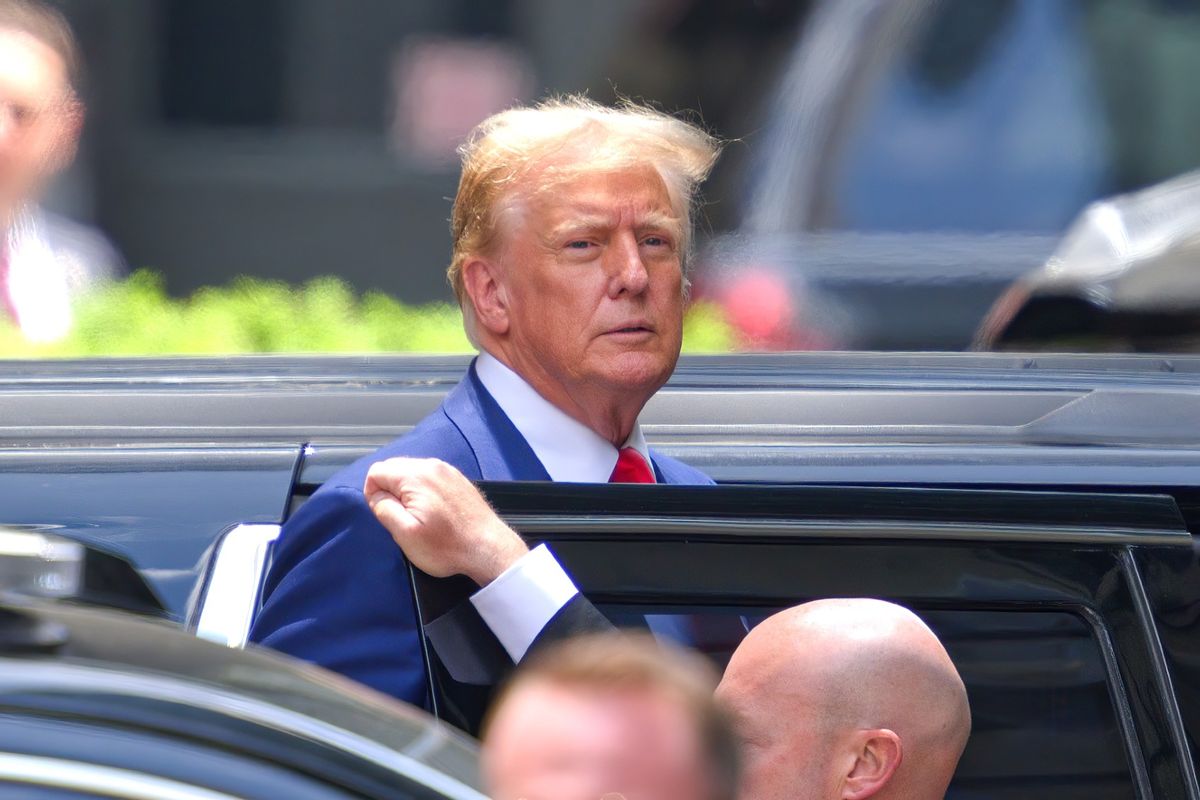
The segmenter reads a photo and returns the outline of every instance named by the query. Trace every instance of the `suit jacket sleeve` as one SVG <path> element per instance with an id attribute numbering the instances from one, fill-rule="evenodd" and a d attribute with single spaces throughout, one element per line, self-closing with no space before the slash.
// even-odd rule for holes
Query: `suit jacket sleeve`
<path id="1" fill-rule="evenodd" d="M 615 629 L 608 619 L 580 592 L 566 603 L 542 630 L 534 640 L 529 650 L 530 654 L 551 643 L 580 635 L 609 632 Z"/>
<path id="2" fill-rule="evenodd" d="M 466 578 L 436 579 L 415 571 L 414 575 L 422 612 L 425 616 L 425 631 L 434 651 L 452 679 L 464 684 L 487 685 L 499 683 L 513 667 L 513 662 L 492 629 L 469 599 L 477 587 Z M 580 634 L 610 631 L 614 626 L 581 594 L 577 593 L 558 609 L 529 645 L 526 655 L 547 644 Z"/>
<path id="3" fill-rule="evenodd" d="M 405 560 L 385 528 L 376 519 L 360 491 L 344 487 L 332 487 L 316 494 L 285 524 L 264 591 L 264 603 L 251 632 L 251 640 L 337 672 L 411 704 L 427 706 L 427 680 L 420 633 Z"/>

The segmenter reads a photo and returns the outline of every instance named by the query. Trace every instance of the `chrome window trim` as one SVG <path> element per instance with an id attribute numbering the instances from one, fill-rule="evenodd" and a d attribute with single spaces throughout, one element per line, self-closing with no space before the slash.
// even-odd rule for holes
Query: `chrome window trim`
<path id="1" fill-rule="evenodd" d="M 567 539 L 572 535 L 603 536 L 615 533 L 648 535 L 741 536 L 854 539 L 957 540 L 979 542 L 1021 542 L 1126 545 L 1192 546 L 1192 537 L 1189 531 L 1055 525 L 1012 525 L 989 523 L 953 523 L 910 521 L 901 522 L 841 520 L 792 520 L 765 518 L 726 519 L 702 517 L 671 517 L 610 515 L 581 517 L 566 515 L 515 515 L 505 515 L 506 522 L 523 534 L 533 535 L 555 534 L 554 539 Z"/>
<path id="2" fill-rule="evenodd" d="M 213 555 L 207 581 L 198 605 L 195 632 L 198 637 L 234 648 L 245 647 L 257 608 L 271 548 L 280 535 L 281 525 L 244 523 L 231 528 L 220 540 Z"/>
<path id="3" fill-rule="evenodd" d="M 0 753 L 0 782 L 19 783 L 128 800 L 239 800 L 236 796 L 136 771 L 64 759 L 20 754 Z"/>

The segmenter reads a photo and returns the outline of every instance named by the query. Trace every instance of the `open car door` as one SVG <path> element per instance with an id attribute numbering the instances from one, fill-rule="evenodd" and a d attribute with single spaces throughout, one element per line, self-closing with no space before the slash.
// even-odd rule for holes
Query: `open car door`
<path id="1" fill-rule="evenodd" d="M 1185 656 L 1200 630 L 1188 610 L 1200 599 L 1192 540 L 1173 498 L 1156 495 L 846 487 L 630 486 L 507 483 L 481 486 L 495 508 L 531 542 L 547 542 L 584 594 L 616 624 L 643 627 L 706 653 L 721 667 L 752 625 L 776 610 L 815 598 L 864 596 L 892 600 L 915 610 L 943 640 L 967 685 L 974 721 L 973 733 L 949 796 L 957 798 L 1104 798 L 1199 797 L 1189 740 L 1196 740 L 1199 711 L 1189 687 L 1200 687 Z M 488 698 L 486 690 L 455 681 L 427 646 L 437 714 L 469 730 L 477 724 Z M 432 619 L 471 592 L 463 583 L 415 578 L 415 591 L 425 619 Z"/>

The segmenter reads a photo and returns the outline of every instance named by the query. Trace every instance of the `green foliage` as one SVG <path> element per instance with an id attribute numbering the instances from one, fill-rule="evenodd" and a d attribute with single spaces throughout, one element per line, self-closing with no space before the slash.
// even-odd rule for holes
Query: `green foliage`
<path id="1" fill-rule="evenodd" d="M 74 357 L 144 355 L 215 355 L 257 353 L 361 353 L 384 352 L 458 353 L 471 352 L 457 306 L 446 303 L 407 305 L 383 293 L 369 292 L 359 298 L 341 279 L 323 276 L 296 288 L 283 282 L 242 277 L 223 287 L 204 287 L 187 298 L 178 299 L 168 296 L 162 276 L 152 271 L 139 270 L 125 280 L 98 289 L 76 304 L 73 331 L 64 341 L 43 345 L 27 344 L 15 329 L 0 325 L 0 357 Z M 735 336 L 716 306 L 699 303 L 690 310 L 685 323 L 685 352 L 718 352 L 733 349 Z"/>
<path id="2" fill-rule="evenodd" d="M 709 302 L 697 302 L 690 307 L 685 317 L 683 329 L 683 353 L 717 353 L 733 351 L 738 348 L 736 332 L 727 320 L 722 309 L 717 304 Z"/>

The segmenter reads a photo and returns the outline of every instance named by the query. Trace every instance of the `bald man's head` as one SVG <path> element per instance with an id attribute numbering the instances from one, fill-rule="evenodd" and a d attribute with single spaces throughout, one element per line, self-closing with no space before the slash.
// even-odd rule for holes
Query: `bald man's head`
<path id="1" fill-rule="evenodd" d="M 777 613 L 754 628 L 734 653 L 717 693 L 720 701 L 733 716 L 746 753 L 742 797 L 763 800 L 809 798 L 813 800 L 918 799 L 943 797 L 971 729 L 965 688 L 939 639 L 915 614 L 899 606 L 874 599 L 818 600 Z"/>

